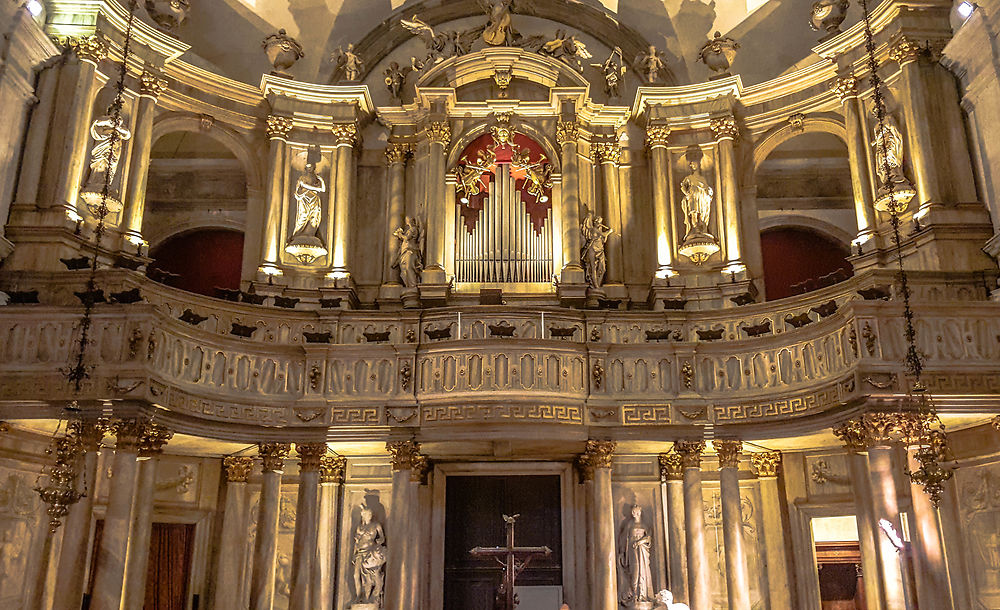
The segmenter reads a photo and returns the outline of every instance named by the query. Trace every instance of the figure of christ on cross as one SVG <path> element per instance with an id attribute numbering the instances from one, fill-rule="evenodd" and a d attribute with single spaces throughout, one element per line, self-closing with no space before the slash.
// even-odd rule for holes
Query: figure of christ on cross
<path id="1" fill-rule="evenodd" d="M 515 579 L 527 566 L 530 561 L 537 557 L 548 557 L 552 552 L 548 546 L 534 547 L 516 547 L 514 541 L 514 525 L 516 520 L 520 515 L 516 514 L 512 516 L 503 515 L 506 526 L 507 545 L 503 547 L 476 547 L 470 550 L 471 555 L 482 558 L 493 558 L 504 567 L 503 577 L 497 596 L 496 610 L 515 610 L 517 602 L 514 592 Z"/>

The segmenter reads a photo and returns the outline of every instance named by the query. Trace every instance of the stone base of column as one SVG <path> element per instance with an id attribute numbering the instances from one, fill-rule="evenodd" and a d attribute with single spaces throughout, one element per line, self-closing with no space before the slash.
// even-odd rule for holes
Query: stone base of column
<path id="1" fill-rule="evenodd" d="M 435 277 L 428 277 L 426 271 L 423 277 L 424 281 L 418 286 L 419 296 L 422 306 L 427 307 L 440 307 L 446 305 L 450 294 L 451 284 L 445 281 L 439 282 L 435 282 Z M 444 276 L 443 272 L 439 275 Z"/>
<path id="2" fill-rule="evenodd" d="M 4 260 L 13 252 L 14 248 L 14 244 L 1 235 L 0 238 L 0 261 Z"/>
<path id="3" fill-rule="evenodd" d="M 684 289 L 683 281 L 678 278 L 669 279 L 665 278 L 655 278 L 651 285 L 647 300 L 650 308 L 656 311 L 674 310 L 683 309 L 683 306 L 686 302 L 683 296 Z M 675 282 L 677 285 L 670 285 Z"/>
<path id="4" fill-rule="evenodd" d="M 392 282 L 388 283 L 383 283 L 379 288 L 378 294 L 376 302 L 380 310 L 392 310 L 399 309 L 402 303 L 401 298 L 404 287 L 402 284 Z"/>

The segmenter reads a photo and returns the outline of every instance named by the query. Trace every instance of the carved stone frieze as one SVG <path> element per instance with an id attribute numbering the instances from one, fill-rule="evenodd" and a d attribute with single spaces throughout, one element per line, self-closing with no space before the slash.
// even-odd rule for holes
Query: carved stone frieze
<path id="1" fill-rule="evenodd" d="M 259 455 L 262 461 L 262 471 L 267 472 L 282 472 L 284 468 L 284 462 L 291 450 L 291 446 L 289 443 L 267 442 L 258 444 Z"/>
<path id="2" fill-rule="evenodd" d="M 293 120 L 289 117 L 278 115 L 269 115 L 266 120 L 266 131 L 268 139 L 286 139 L 293 126 Z"/>
<path id="3" fill-rule="evenodd" d="M 244 456 L 226 456 L 223 461 L 225 476 L 227 482 L 247 483 L 255 460 L 252 457 Z"/>
<path id="4" fill-rule="evenodd" d="M 739 468 L 739 461 L 742 450 L 742 442 L 738 440 L 724 439 L 719 439 L 712 442 L 718 456 L 719 468 Z"/>
<path id="5" fill-rule="evenodd" d="M 701 456 L 705 449 L 705 441 L 679 440 L 673 444 L 673 451 L 679 455 L 684 468 L 700 468 L 701 462 Z"/>
<path id="6" fill-rule="evenodd" d="M 766 451 L 768 452 L 751 453 L 750 457 L 751 471 L 759 478 L 776 478 L 781 465 L 781 451 Z"/>

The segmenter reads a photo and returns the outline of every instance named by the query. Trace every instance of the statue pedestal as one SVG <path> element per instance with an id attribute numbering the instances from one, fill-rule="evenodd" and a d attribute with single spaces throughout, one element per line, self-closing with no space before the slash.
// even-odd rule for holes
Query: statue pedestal
<path id="1" fill-rule="evenodd" d="M 355 603 L 348 606 L 349 610 L 380 610 L 378 605 L 373 603 Z"/>
<path id="2" fill-rule="evenodd" d="M 418 288 L 421 304 L 426 307 L 438 307 L 445 306 L 450 292 L 450 283 L 437 284 L 425 283 L 421 283 Z"/>
<path id="3" fill-rule="evenodd" d="M 410 309 L 413 308 L 419 308 L 421 305 L 421 291 L 416 287 L 402 288 L 400 297 L 404 308 Z"/>
<path id="4" fill-rule="evenodd" d="M 586 305 L 588 284 L 582 283 L 570 283 L 560 282 L 557 287 L 557 293 L 560 301 L 560 305 L 564 307 L 574 307 L 578 308 Z"/>
<path id="5" fill-rule="evenodd" d="M 683 283 L 680 279 L 674 281 L 681 285 L 668 285 L 667 280 L 663 279 L 655 279 L 650 288 L 649 295 L 647 301 L 651 309 L 655 311 L 659 311 L 683 309 L 685 300 L 683 295 L 684 289 Z"/>

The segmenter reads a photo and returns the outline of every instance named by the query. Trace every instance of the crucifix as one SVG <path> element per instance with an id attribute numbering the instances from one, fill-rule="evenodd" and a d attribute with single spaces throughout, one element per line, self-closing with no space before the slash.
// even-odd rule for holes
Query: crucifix
<path id="1" fill-rule="evenodd" d="M 493 558 L 504 567 L 503 577 L 497 597 L 497 610 L 515 610 L 517 602 L 514 592 L 515 579 L 527 566 L 530 561 L 537 557 L 548 557 L 552 552 L 548 546 L 534 547 L 516 547 L 514 541 L 514 525 L 516 520 L 520 515 L 516 514 L 512 516 L 502 515 L 506 525 L 506 531 L 507 545 L 500 547 L 476 547 L 470 550 L 471 555 L 482 558 Z"/>

